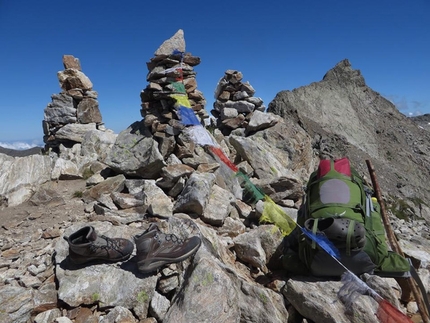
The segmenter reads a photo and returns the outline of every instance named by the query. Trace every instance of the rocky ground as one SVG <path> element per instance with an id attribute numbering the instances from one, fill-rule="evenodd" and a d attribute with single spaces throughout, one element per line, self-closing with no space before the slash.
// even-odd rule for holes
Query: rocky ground
<path id="1" fill-rule="evenodd" d="M 85 211 L 86 205 L 80 198 L 80 193 L 85 190 L 85 180 L 62 180 L 44 183 L 40 190 L 29 201 L 18 206 L 6 208 L 0 211 L 0 276 L 2 284 L 0 288 L 7 291 L 0 295 L 0 307 L 9 308 L 16 306 L 16 318 L 22 317 L 22 311 L 31 311 L 33 317 L 50 309 L 54 310 L 51 315 L 56 315 L 60 313 L 76 322 L 96 323 L 94 313 L 95 308 L 79 307 L 72 309 L 65 304 L 57 301 L 57 282 L 55 276 L 54 250 L 57 243 L 62 238 L 65 231 L 73 225 L 83 224 L 91 220 L 92 213 Z M 20 288 L 15 292 L 21 292 L 22 296 L 18 298 L 22 303 L 8 304 L 8 300 L 13 286 Z M 0 322 L 10 323 L 10 317 L 3 317 L 0 310 Z M 46 317 L 36 322 L 55 322 Z M 420 317 L 417 313 L 413 318 L 414 322 L 420 322 Z M 156 322 L 148 319 L 143 321 L 150 323 Z M 15 303 L 17 298 L 13 297 Z"/>
<path id="2" fill-rule="evenodd" d="M 85 206 L 79 196 L 85 187 L 85 180 L 70 180 L 44 183 L 40 190 L 30 201 L 14 207 L 4 208 L 0 212 L 0 287 L 3 291 L 0 296 L 0 322 L 11 322 L 9 317 L 3 316 L 5 309 L 11 309 L 13 304 L 16 308 L 16 319 L 19 320 L 23 311 L 32 311 L 33 316 L 48 309 L 61 307 L 61 304 L 57 304 L 56 285 L 53 258 L 55 244 L 61 238 L 65 229 L 75 222 L 87 222 L 87 215 L 84 210 Z M 15 293 L 22 293 L 19 299 L 21 303 L 9 304 L 9 300 L 13 298 L 16 303 Z"/>
<path id="3" fill-rule="evenodd" d="M 55 238 L 55 232 L 60 233 L 62 228 L 70 222 L 74 222 L 85 219 L 84 204 L 79 197 L 80 193 L 84 191 L 86 184 L 82 178 L 77 180 L 62 180 L 54 182 L 48 182 L 42 185 L 40 192 L 29 201 L 14 207 L 3 208 L 0 212 L 0 221 L 1 225 L 0 230 L 2 238 L 10 236 L 16 239 L 20 236 L 32 236 L 36 234 L 40 234 L 40 238 Z M 3 245 L 2 249 L 3 253 L 7 246 Z"/>

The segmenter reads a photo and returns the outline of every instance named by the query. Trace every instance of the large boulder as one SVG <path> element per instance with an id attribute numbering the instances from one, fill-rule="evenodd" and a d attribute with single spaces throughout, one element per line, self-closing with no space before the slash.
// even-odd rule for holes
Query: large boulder
<path id="1" fill-rule="evenodd" d="M 5 206 L 14 206 L 23 203 L 31 197 L 41 184 L 51 180 L 52 162 L 49 156 L 39 155 L 34 155 L 23 157 L 12 157 L 4 154 L 0 154 L 0 197 L 2 197 L 0 200 L 0 207 Z"/>
<path id="2" fill-rule="evenodd" d="M 120 133 L 117 138 L 115 143 L 109 152 L 105 162 L 116 171 L 123 174 L 134 177 L 138 176 L 147 179 L 154 179 L 158 178 L 162 168 L 166 165 L 162 156 L 158 148 L 158 143 L 154 139 L 149 131 L 145 126 L 144 122 L 136 122 Z"/>

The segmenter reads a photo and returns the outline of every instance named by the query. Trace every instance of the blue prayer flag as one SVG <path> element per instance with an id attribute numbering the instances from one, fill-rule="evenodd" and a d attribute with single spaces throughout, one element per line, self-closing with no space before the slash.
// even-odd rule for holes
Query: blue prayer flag
<path id="1" fill-rule="evenodd" d="M 193 109 L 182 106 L 180 106 L 179 109 L 179 114 L 181 119 L 181 123 L 186 126 L 191 125 L 200 125 L 200 123 L 195 114 Z"/>

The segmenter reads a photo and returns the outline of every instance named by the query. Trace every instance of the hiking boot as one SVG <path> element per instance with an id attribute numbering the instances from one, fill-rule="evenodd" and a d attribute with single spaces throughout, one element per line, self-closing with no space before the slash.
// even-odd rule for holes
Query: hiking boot
<path id="1" fill-rule="evenodd" d="M 125 260 L 130 256 L 134 249 L 134 246 L 132 242 L 126 239 L 120 238 L 110 238 L 103 235 L 98 236 L 93 227 L 91 226 L 86 226 L 77 231 L 69 236 L 64 238 L 69 243 L 69 257 L 72 262 L 79 265 L 95 260 L 101 261 L 114 262 Z"/>
<path id="2" fill-rule="evenodd" d="M 134 237 L 137 249 L 137 253 L 136 257 L 139 271 L 144 273 L 148 273 L 156 270 L 164 265 L 183 261 L 197 251 L 201 243 L 201 239 L 196 236 L 184 240 L 179 238 L 173 234 L 165 234 L 161 232 L 156 224 L 151 224 L 147 230 L 140 235 Z"/>

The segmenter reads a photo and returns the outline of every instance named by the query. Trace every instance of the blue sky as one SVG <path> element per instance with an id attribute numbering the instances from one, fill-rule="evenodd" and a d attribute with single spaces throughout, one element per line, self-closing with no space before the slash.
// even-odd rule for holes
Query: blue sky
<path id="1" fill-rule="evenodd" d="M 71 2 L 47 0 L 40 1 L 0 0 L 0 145 L 23 143 L 43 143 L 42 121 L 44 108 L 51 100 L 51 95 L 61 92 L 56 74 L 63 69 L 62 56 L 67 53 L 80 59 L 82 70 L 90 79 L 99 95 L 100 110 L 106 127 L 118 133 L 140 119 L 140 91 L 146 87 L 147 63 L 160 45 L 180 29 L 184 31 L 187 51 L 201 58 L 201 64 L 196 66 L 198 89 L 203 92 L 208 102 L 206 108 L 210 112 L 214 100 L 213 94 L 218 81 L 227 69 L 240 70 L 256 91 L 255 96 L 262 97 L 266 106 L 281 90 L 290 90 L 321 80 L 325 73 L 343 59 L 349 59 L 353 68 L 361 70 L 368 86 L 393 102 L 405 115 L 430 113 L 430 4 L 429 0 L 319 1 L 212 1 L 88 1 L 76 0 Z"/>

